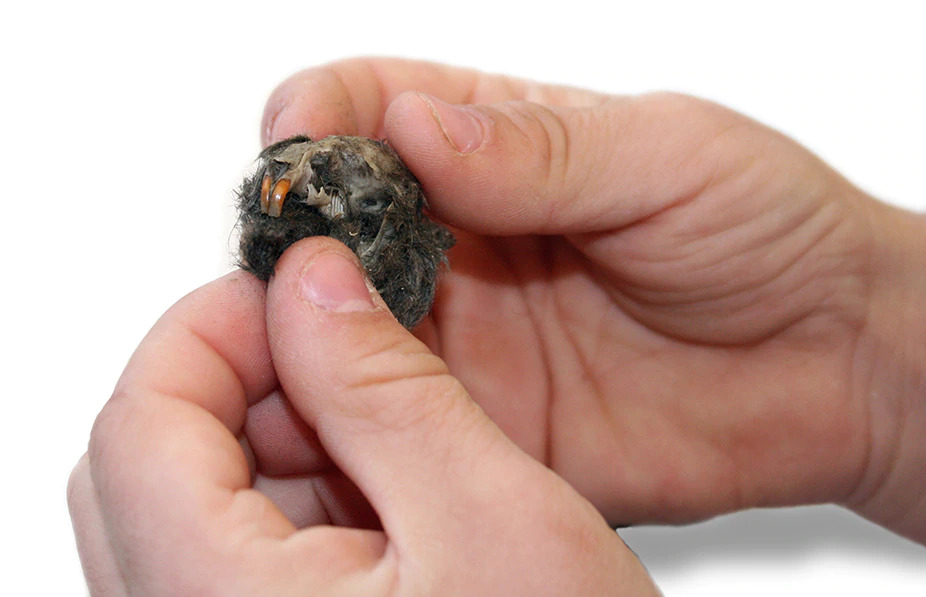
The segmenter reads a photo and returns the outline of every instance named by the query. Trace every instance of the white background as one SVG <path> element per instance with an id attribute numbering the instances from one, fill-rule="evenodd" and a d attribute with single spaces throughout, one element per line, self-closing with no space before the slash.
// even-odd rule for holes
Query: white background
<path id="1" fill-rule="evenodd" d="M 262 102 L 277 82 L 302 67 L 361 53 L 419 57 L 618 93 L 665 89 L 689 92 L 723 102 L 796 137 L 873 195 L 919 210 L 926 208 L 926 78 L 923 18 L 916 3 L 710 2 L 534 2 L 511 8 L 502 2 L 350 2 L 305 0 L 238 7 L 181 2 L 120 3 L 99 1 L 6 4 L 0 11 L 0 161 L 5 188 L 0 253 L 3 269 L 0 339 L 3 384 L 0 493 L 0 593 L 11 595 L 81 595 L 85 593 L 64 500 L 68 471 L 84 449 L 90 426 L 133 348 L 158 315 L 183 294 L 231 269 L 232 190 L 257 150 Z M 922 595 L 926 586 L 926 551 L 832 506 L 737 514 L 686 528 L 634 529 L 623 533 L 667 595 Z"/>

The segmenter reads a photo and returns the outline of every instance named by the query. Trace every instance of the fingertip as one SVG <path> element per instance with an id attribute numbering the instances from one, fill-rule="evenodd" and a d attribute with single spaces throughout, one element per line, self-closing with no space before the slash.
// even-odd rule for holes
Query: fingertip
<path id="1" fill-rule="evenodd" d="M 273 295 L 275 301 L 280 301 L 285 293 L 286 301 L 295 300 L 323 311 L 344 312 L 379 309 L 383 304 L 366 275 L 356 255 L 343 243 L 330 237 L 318 236 L 301 239 L 288 248 L 277 262 L 274 275 L 268 284 L 268 294 Z"/>
<path id="2" fill-rule="evenodd" d="M 482 112 L 468 105 L 451 104 L 435 96 L 419 92 L 402 95 L 393 103 L 396 114 L 392 117 L 401 119 L 403 112 L 407 120 L 406 126 L 411 125 L 416 131 L 426 132 L 434 137 L 435 124 L 448 148 L 462 155 L 470 154 L 482 147 L 486 138 L 487 129 L 491 126 L 491 120 Z M 387 122 L 391 115 L 388 108 L 386 115 Z M 397 126 L 395 130 L 404 130 Z"/>
<path id="3" fill-rule="evenodd" d="M 408 92 L 397 97 L 386 110 L 384 124 L 390 144 L 394 146 L 422 184 L 434 215 L 447 223 L 476 233 L 505 234 L 532 232 L 547 191 L 537 187 L 546 177 L 538 173 L 550 151 L 534 152 L 529 138 L 519 132 L 505 111 L 510 104 L 488 106 L 456 105 L 420 92 Z"/>
<path id="4" fill-rule="evenodd" d="M 319 138 L 335 134 L 358 135 L 358 128 L 356 111 L 349 91 L 331 67 L 317 67 L 300 71 L 284 81 L 272 92 L 265 105 L 261 123 L 261 142 L 265 146 L 298 134 Z"/>
<path id="5" fill-rule="evenodd" d="M 421 158 L 425 154 L 440 153 L 451 149 L 447 144 L 447 138 L 442 134 L 439 124 L 434 117 L 433 109 L 423 93 L 412 91 L 400 94 L 392 101 L 384 113 L 384 127 L 389 141 L 403 156 L 408 162 L 410 158 Z"/>

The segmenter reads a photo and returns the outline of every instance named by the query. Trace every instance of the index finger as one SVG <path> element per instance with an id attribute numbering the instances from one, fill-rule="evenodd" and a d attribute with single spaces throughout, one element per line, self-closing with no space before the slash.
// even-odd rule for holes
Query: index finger
<path id="1" fill-rule="evenodd" d="M 342 533 L 335 539 L 321 527 L 298 530 L 266 497 L 251 487 L 250 468 L 236 436 L 241 432 L 249 405 L 258 401 L 278 386 L 267 344 L 265 317 L 265 287 L 256 278 L 238 270 L 186 296 L 157 322 L 132 357 L 109 402 L 94 424 L 89 450 L 90 475 L 116 565 L 125 584 L 142 593 L 183 595 L 212 593 L 225 594 L 221 587 L 250 579 L 255 582 L 275 581 L 302 592 L 349 566 L 364 565 L 378 557 L 382 544 L 381 534 L 370 532 Z M 354 556 L 349 559 L 334 558 L 346 549 Z M 286 594 L 284 590 L 266 587 L 269 594 Z M 295 561 L 301 562 L 298 574 L 292 573 Z"/>
<path id="2" fill-rule="evenodd" d="M 354 58 L 304 70 L 288 78 L 275 89 L 266 105 L 261 128 L 262 143 L 268 144 L 296 134 L 306 134 L 314 139 L 336 134 L 385 138 L 383 116 L 391 101 L 404 92 L 413 90 L 430 94 L 451 103 L 474 103 L 487 104 L 512 100 L 526 100 L 549 105 L 578 107 L 598 104 L 606 97 L 594 92 L 561 86 L 537 83 L 522 79 L 422 61 L 387 58 Z"/>
<path id="3" fill-rule="evenodd" d="M 237 271 L 190 294 L 173 306 L 153 327 L 132 356 L 110 399 L 94 424 L 89 447 L 90 474 L 106 519 L 106 529 L 124 575 L 142 574 L 132 562 L 145 560 L 151 569 L 171 569 L 171 559 L 200 558 L 186 550 L 209 536 L 210 516 L 225 511 L 237 491 L 250 487 L 249 468 L 236 437 L 243 425 L 248 404 L 257 401 L 277 384 L 267 346 L 263 312 L 264 289 L 257 279 Z M 281 515 L 262 521 L 263 532 L 285 533 L 289 527 Z"/>

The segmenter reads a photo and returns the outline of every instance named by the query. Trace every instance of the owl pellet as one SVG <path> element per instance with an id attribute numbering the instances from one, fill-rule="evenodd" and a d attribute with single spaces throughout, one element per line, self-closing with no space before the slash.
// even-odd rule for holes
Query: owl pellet
<path id="1" fill-rule="evenodd" d="M 357 254 L 369 277 L 398 321 L 408 328 L 413 328 L 430 309 L 434 299 L 438 272 L 446 261 L 445 252 L 456 242 L 450 231 L 430 219 L 423 211 L 427 204 L 419 183 L 392 148 L 385 143 L 361 137 L 333 136 L 316 141 L 304 136 L 296 136 L 269 146 L 259 155 L 256 171 L 245 179 L 238 191 L 239 229 L 239 266 L 266 281 L 271 277 L 276 263 L 287 247 L 300 239 L 310 236 L 329 236 L 342 242 Z"/>

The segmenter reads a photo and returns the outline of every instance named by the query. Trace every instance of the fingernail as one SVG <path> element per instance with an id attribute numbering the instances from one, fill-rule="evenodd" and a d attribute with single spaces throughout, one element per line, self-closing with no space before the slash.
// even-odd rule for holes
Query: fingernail
<path id="1" fill-rule="evenodd" d="M 364 279 L 355 263 L 338 253 L 328 252 L 317 256 L 303 269 L 300 291 L 303 299 L 326 311 L 343 312 L 370 311 L 376 308 Z"/>
<path id="2" fill-rule="evenodd" d="M 445 136 L 458 152 L 464 154 L 473 152 L 482 144 L 484 136 L 482 119 L 474 109 L 464 106 L 454 105 L 427 94 L 419 93 L 419 95 L 429 106 L 435 119 L 441 128 Z"/>

